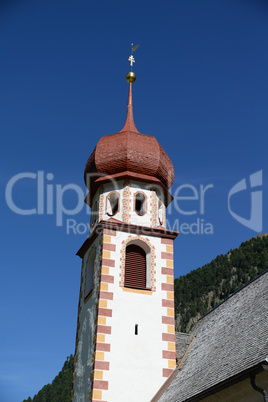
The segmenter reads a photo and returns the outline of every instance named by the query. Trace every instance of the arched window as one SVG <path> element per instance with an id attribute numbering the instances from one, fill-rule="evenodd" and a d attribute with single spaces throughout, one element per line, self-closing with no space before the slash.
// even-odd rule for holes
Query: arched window
<path id="1" fill-rule="evenodd" d="M 146 212 L 146 198 L 144 194 L 140 192 L 137 192 L 135 196 L 135 212 L 139 215 L 141 216 L 145 214 Z"/>
<path id="2" fill-rule="evenodd" d="M 127 287 L 143 289 L 146 289 L 146 253 L 142 248 L 135 244 L 131 244 L 126 247 L 125 268 L 125 281 L 124 285 Z"/>
<path id="3" fill-rule="evenodd" d="M 163 204 L 161 200 L 159 200 L 158 203 L 158 219 L 161 226 L 163 224 L 164 216 L 164 208 Z"/>
<path id="4" fill-rule="evenodd" d="M 114 216 L 119 210 L 119 195 L 117 192 L 113 192 L 109 194 L 107 198 L 107 215 L 110 216 Z"/>
<path id="5" fill-rule="evenodd" d="M 91 227 L 93 227 L 94 226 L 97 221 L 98 223 L 99 214 L 98 207 L 98 203 L 99 202 L 95 201 L 91 211 Z"/>

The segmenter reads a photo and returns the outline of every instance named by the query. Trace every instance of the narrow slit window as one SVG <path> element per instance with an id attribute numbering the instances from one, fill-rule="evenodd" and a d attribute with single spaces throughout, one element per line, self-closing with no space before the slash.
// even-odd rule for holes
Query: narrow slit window
<path id="1" fill-rule="evenodd" d="M 139 215 L 141 216 L 145 214 L 146 210 L 146 202 L 145 195 L 142 193 L 137 193 L 135 197 L 135 212 Z"/>
<path id="2" fill-rule="evenodd" d="M 138 324 L 135 324 L 135 335 L 138 335 Z"/>

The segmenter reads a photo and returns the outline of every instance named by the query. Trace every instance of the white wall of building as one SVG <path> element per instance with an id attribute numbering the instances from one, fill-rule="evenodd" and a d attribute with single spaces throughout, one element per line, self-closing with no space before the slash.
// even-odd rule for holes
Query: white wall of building
<path id="1" fill-rule="evenodd" d="M 120 252 L 123 241 L 129 237 L 129 233 L 119 233 L 113 243 L 116 243 L 116 250 L 113 254 L 115 261 L 115 267 L 110 270 L 114 275 L 114 283 L 109 285 L 109 290 L 115 295 L 109 305 L 113 312 L 112 317 L 107 318 L 107 325 L 112 326 L 112 333 L 106 337 L 111 346 L 111 351 L 105 355 L 110 363 L 110 370 L 104 373 L 105 380 L 109 381 L 109 391 L 103 391 L 103 399 L 112 402 L 149 402 L 164 382 L 166 380 L 162 375 L 163 364 L 162 351 L 167 348 L 166 343 L 162 341 L 162 334 L 165 330 L 161 317 L 166 315 L 166 308 L 162 307 L 162 300 L 166 295 L 161 289 L 161 251 L 163 247 L 160 238 L 147 236 L 145 237 L 155 246 L 156 258 L 156 291 L 145 294 L 126 292 L 119 286 L 120 276 Z M 135 335 L 135 327 L 138 323 L 138 335 Z"/>

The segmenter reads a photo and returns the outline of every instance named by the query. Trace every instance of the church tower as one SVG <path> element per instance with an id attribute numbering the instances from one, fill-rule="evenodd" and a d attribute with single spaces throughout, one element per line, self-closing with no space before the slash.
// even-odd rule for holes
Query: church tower
<path id="1" fill-rule="evenodd" d="M 82 259 L 81 282 L 79 300 L 72 398 L 72 402 L 149 402 L 176 367 L 173 270 L 173 241 L 178 233 L 166 229 L 166 209 L 172 198 L 168 190 L 173 183 L 174 171 L 172 163 L 165 151 L 154 137 L 139 133 L 134 123 L 132 100 L 132 85 L 137 77 L 131 71 L 126 77 L 129 84 L 129 90 L 126 123 L 120 132 L 102 137 L 88 159 L 85 169 L 85 182 L 89 192 L 85 201 L 91 208 L 91 228 L 89 236 L 76 254 Z"/>

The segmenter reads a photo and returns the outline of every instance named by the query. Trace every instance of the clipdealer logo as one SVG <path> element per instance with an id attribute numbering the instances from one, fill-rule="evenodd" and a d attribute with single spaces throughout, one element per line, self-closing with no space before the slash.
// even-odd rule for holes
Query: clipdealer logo
<path id="1" fill-rule="evenodd" d="M 7 205 L 14 213 L 27 216 L 32 215 L 55 215 L 56 221 L 56 226 L 61 227 L 66 224 L 66 230 L 67 234 L 80 234 L 84 235 L 90 231 L 90 227 L 89 218 L 86 223 L 77 221 L 74 217 L 81 212 L 84 207 L 86 215 L 90 216 L 90 208 L 83 202 L 88 192 L 81 189 L 77 184 L 71 183 L 64 185 L 52 183 L 54 176 L 51 172 L 46 174 L 42 171 L 38 171 L 37 173 L 29 172 L 18 173 L 9 180 L 6 186 L 5 195 Z M 205 220 L 205 205 L 209 196 L 214 188 L 213 184 L 195 186 L 190 184 L 182 184 L 173 191 L 174 201 L 166 208 L 166 227 L 170 230 L 178 231 L 182 234 L 207 235 L 212 235 L 214 232 L 213 224 Z M 229 192 L 227 198 L 228 210 L 230 214 L 236 221 L 254 231 L 259 232 L 262 230 L 262 191 L 260 188 L 262 185 L 262 170 L 250 175 L 248 187 L 245 178 L 234 185 Z M 247 219 L 232 210 L 231 204 L 231 200 L 235 195 L 243 192 L 248 195 L 249 190 L 251 201 L 250 219 Z M 36 195 L 30 202 L 32 202 L 32 208 L 23 208 L 19 203 L 19 193 L 25 185 L 25 180 L 31 181 L 30 185 L 35 187 Z M 67 208 L 66 201 L 70 196 L 70 192 L 72 192 L 72 198 L 76 198 L 76 205 L 72 208 Z M 114 190 L 119 190 L 117 182 L 111 176 L 110 183 Z M 174 216 L 180 217 L 174 219 Z"/>

